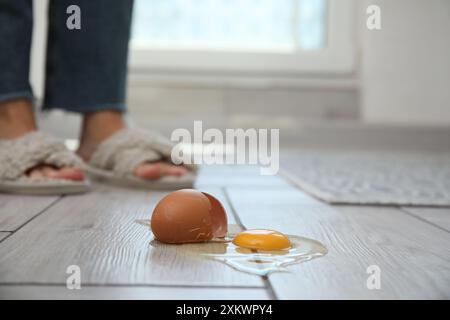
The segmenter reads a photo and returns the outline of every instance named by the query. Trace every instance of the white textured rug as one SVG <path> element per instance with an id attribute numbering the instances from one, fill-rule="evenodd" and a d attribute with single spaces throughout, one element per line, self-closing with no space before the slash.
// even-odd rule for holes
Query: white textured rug
<path id="1" fill-rule="evenodd" d="M 343 204 L 373 204 L 396 205 L 445 206 L 450 206 L 450 153 L 434 154 L 362 152 L 299 152 L 283 155 L 281 165 L 285 176 L 307 192 L 318 198 L 330 203 Z"/>

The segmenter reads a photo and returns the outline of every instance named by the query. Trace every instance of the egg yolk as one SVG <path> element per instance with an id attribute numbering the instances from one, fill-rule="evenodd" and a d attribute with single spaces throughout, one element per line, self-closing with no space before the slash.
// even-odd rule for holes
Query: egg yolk
<path id="1" fill-rule="evenodd" d="M 248 230 L 240 233 L 234 238 L 233 243 L 238 246 L 250 249 L 263 250 L 280 250 L 287 249 L 291 247 L 291 243 L 288 237 L 281 233 L 273 230 L 267 230 L 260 229 L 256 230 Z"/>

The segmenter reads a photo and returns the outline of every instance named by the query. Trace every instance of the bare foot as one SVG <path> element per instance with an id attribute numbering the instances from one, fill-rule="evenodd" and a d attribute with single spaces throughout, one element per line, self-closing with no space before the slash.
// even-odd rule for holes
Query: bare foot
<path id="1" fill-rule="evenodd" d="M 31 102 L 25 99 L 19 99 L 0 102 L 0 139 L 13 139 L 18 138 L 26 134 L 37 130 L 35 119 Z M 84 173 L 80 168 L 72 167 L 66 167 L 58 168 L 46 165 L 39 165 L 27 171 L 28 176 L 33 177 L 45 177 L 57 179 L 66 179 L 79 181 L 84 180 Z"/>
<path id="2" fill-rule="evenodd" d="M 45 165 L 41 165 L 33 168 L 27 172 L 28 176 L 32 178 L 45 177 L 56 179 L 64 179 L 76 181 L 82 181 L 85 177 L 84 173 L 81 169 L 74 167 L 69 167 L 57 168 L 50 166 Z"/>
<path id="3" fill-rule="evenodd" d="M 126 127 L 122 113 L 112 110 L 105 110 L 99 112 L 89 113 L 85 115 L 83 122 L 83 126 L 79 150 L 78 148 L 77 154 L 82 157 L 85 161 L 89 160 L 92 154 L 100 143 L 118 131 Z M 143 163 L 137 166 L 134 171 L 134 174 L 138 177 L 146 179 L 158 179 L 164 176 L 181 176 L 187 173 L 187 168 L 170 164 L 160 161 L 161 162 Z"/>

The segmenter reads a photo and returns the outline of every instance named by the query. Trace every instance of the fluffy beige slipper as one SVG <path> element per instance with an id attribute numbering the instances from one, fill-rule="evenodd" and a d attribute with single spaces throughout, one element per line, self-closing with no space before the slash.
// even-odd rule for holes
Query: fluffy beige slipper
<path id="1" fill-rule="evenodd" d="M 181 177 L 169 176 L 165 176 L 155 180 L 139 178 L 134 175 L 135 168 L 140 164 L 146 162 L 164 161 L 171 162 L 171 152 L 173 144 L 167 139 L 155 133 L 147 131 L 135 129 L 122 129 L 101 143 L 96 149 L 92 155 L 85 168 L 86 172 L 94 179 L 108 183 L 127 187 L 131 187 L 155 190 L 167 190 L 187 188 L 192 188 L 196 177 L 196 166 L 187 165 L 189 172 Z"/>
<path id="2" fill-rule="evenodd" d="M 82 160 L 66 148 L 63 141 L 52 136 L 41 132 L 33 132 L 16 139 L 0 139 L 0 192 L 25 194 L 46 195 L 81 193 L 88 191 L 90 185 L 87 180 L 81 181 L 75 181 L 64 179 L 52 179 L 43 177 L 35 178 L 27 177 L 26 172 L 30 169 L 39 165 L 51 165 L 56 167 L 71 166 L 83 167 Z"/>

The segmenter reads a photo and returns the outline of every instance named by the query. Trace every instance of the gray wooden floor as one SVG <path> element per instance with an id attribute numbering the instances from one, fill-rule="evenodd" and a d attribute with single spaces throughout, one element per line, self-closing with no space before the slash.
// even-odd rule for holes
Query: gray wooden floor
<path id="1" fill-rule="evenodd" d="M 330 206 L 311 197 L 278 176 L 261 176 L 255 167 L 205 167 L 200 174 L 196 188 L 212 193 L 222 200 L 228 212 L 229 220 L 246 228 L 270 228 L 319 240 L 329 248 L 329 254 L 322 258 L 289 267 L 289 271 L 262 277 L 239 272 L 219 262 L 184 254 L 182 246 L 150 246 L 151 235 L 147 228 L 135 223 L 135 219 L 149 219 L 153 207 L 166 193 L 122 189 L 99 185 L 90 194 L 61 197 L 37 197 L 0 195 L 0 298 L 75 299 L 311 299 L 316 298 L 345 299 L 450 298 L 450 208 L 343 206 Z M 66 286 L 66 267 L 77 264 L 81 269 L 82 290 L 68 290 Z M 367 267 L 377 265 L 381 271 L 381 289 L 372 291 L 367 288 Z"/>

